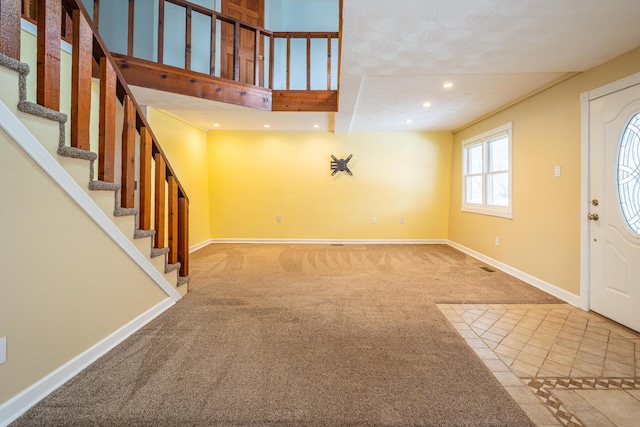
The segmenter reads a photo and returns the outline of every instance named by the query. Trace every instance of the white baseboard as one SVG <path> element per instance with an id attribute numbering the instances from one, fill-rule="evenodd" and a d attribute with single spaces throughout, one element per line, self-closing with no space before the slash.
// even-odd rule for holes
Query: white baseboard
<path id="1" fill-rule="evenodd" d="M 49 374 L 0 406 L 0 427 L 5 427 L 15 420 L 48 395 L 127 338 L 176 303 L 171 298 L 167 298 L 113 333 L 103 340 Z"/>
<path id="2" fill-rule="evenodd" d="M 190 252 L 200 249 L 210 244 L 234 243 L 239 244 L 316 244 L 333 245 L 340 244 L 344 245 L 355 244 L 396 244 L 400 245 L 421 244 L 448 244 L 447 239 L 288 239 L 266 238 L 213 238 L 194 246 L 190 247 Z"/>
<path id="3" fill-rule="evenodd" d="M 549 283 L 494 259 L 452 241 L 447 241 L 449 245 L 487 264 L 498 269 L 519 279 L 575 306 L 580 308 L 580 297 Z"/>

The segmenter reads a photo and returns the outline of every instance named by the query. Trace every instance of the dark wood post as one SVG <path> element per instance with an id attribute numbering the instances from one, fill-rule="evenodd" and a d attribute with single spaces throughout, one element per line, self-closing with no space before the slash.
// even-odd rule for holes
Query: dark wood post
<path id="1" fill-rule="evenodd" d="M 161 153 L 155 153 L 155 188 L 154 192 L 155 196 L 154 200 L 155 204 L 155 213 L 154 217 L 156 233 L 154 243 L 155 248 L 160 249 L 165 247 L 165 223 L 166 201 L 166 164 L 164 158 Z"/>
<path id="2" fill-rule="evenodd" d="M 140 169 L 139 210 L 139 228 L 143 230 L 151 230 L 151 210 L 152 170 L 151 166 L 152 158 L 152 151 L 153 141 L 146 127 L 140 127 Z"/>
<path id="3" fill-rule="evenodd" d="M 178 225 L 179 231 L 178 240 L 178 259 L 181 264 L 179 276 L 186 277 L 189 275 L 189 204 L 186 198 L 180 197 L 178 205 Z"/>
<path id="4" fill-rule="evenodd" d="M 106 57 L 102 57 L 100 63 L 100 95 L 99 146 L 98 169 L 98 180 L 109 182 L 114 182 L 115 150 L 116 105 L 116 74 L 110 62 Z"/>
<path id="5" fill-rule="evenodd" d="M 174 264 L 178 262 L 178 186 L 175 177 L 169 175 L 168 180 L 168 245 L 170 249 L 168 256 L 168 264 Z"/>
<path id="6" fill-rule="evenodd" d="M 93 55 L 92 51 L 93 45 L 93 34 L 85 18 L 79 10 L 73 10 L 73 26 L 72 83 L 71 126 L 71 146 L 88 151 L 90 148 L 90 122 L 92 79 Z"/>
<path id="7" fill-rule="evenodd" d="M 125 95 L 124 100 L 124 112 L 122 136 L 121 175 L 121 206 L 125 208 L 134 208 L 135 202 L 135 162 L 136 110 L 133 102 L 129 95 Z"/>
<path id="8" fill-rule="evenodd" d="M 37 103 L 45 107 L 58 111 L 60 107 L 60 56 L 61 22 L 62 17 L 60 0 L 40 0 L 38 4 L 37 23 L 38 23 L 37 46 Z"/>
<path id="9" fill-rule="evenodd" d="M 0 0 L 0 53 L 15 59 L 20 59 L 20 35 L 21 25 L 20 21 L 21 13 L 21 0 Z"/>

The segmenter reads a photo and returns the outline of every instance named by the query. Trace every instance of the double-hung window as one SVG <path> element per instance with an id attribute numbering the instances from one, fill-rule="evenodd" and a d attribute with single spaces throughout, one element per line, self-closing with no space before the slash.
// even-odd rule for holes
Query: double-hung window
<path id="1" fill-rule="evenodd" d="M 512 218 L 512 179 L 511 146 L 512 124 L 508 124 L 469 139 L 462 141 L 463 152 L 462 211 Z"/>

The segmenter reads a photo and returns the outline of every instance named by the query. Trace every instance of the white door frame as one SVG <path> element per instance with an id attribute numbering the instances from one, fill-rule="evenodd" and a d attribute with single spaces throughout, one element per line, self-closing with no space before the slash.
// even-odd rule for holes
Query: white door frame
<path id="1" fill-rule="evenodd" d="M 602 97 L 628 88 L 640 84 L 640 72 L 603 86 L 593 90 L 585 92 L 580 95 L 581 107 L 581 199 L 580 242 L 580 308 L 586 311 L 590 310 L 590 233 L 589 220 L 586 218 L 590 210 L 590 187 L 589 183 L 590 171 L 590 120 L 589 113 L 591 101 Z"/>

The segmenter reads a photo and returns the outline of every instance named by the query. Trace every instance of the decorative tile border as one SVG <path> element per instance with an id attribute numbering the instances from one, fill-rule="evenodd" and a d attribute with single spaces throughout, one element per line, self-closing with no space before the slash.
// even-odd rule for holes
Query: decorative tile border
<path id="1" fill-rule="evenodd" d="M 475 352 L 522 408 L 537 425 L 549 425 L 553 422 L 566 427 L 585 426 L 584 422 L 571 413 L 561 400 L 554 394 L 554 390 L 640 390 L 640 377 L 574 377 L 526 376 L 515 369 L 494 351 L 496 347 L 490 347 L 473 325 L 481 311 L 488 310 L 504 315 L 509 310 L 525 310 L 537 308 L 546 308 L 545 305 L 471 304 L 437 304 L 439 309 L 470 347 Z M 595 318 L 598 324 L 611 332 L 619 334 L 618 337 L 634 343 L 640 349 L 640 342 L 638 335 L 612 322 Z M 555 305 L 554 309 L 578 310 L 567 305 Z M 535 403 L 522 394 L 521 389 L 527 389 L 531 394 L 527 393 Z M 579 311 L 575 315 L 582 317 L 591 316 L 587 313 Z M 521 383 L 525 387 L 519 387 L 517 382 Z M 546 417 L 541 411 L 548 412 Z"/>
<path id="2" fill-rule="evenodd" d="M 547 407 L 556 418 L 564 425 L 569 427 L 574 426 L 584 426 L 584 424 L 569 411 L 558 397 L 554 395 L 553 390 L 557 389 L 574 390 L 629 390 L 640 389 L 640 378 L 527 378 L 523 380 L 529 388 Z"/>

